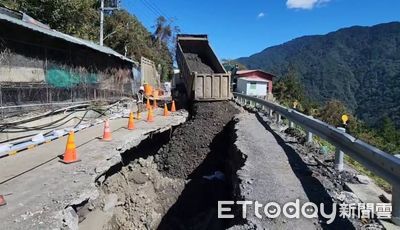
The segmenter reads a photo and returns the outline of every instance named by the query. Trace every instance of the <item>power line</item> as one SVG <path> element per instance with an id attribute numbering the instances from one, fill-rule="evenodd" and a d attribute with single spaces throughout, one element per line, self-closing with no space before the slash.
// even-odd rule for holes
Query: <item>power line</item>
<path id="1" fill-rule="evenodd" d="M 141 1 L 145 7 L 155 15 L 158 17 L 161 16 L 167 19 L 168 20 L 170 19 L 164 14 L 163 14 L 159 8 L 155 5 L 150 4 L 147 0 L 141 0 Z"/>
<path id="2" fill-rule="evenodd" d="M 145 10 L 141 11 L 143 12 L 142 16 L 146 18 L 147 20 L 152 21 L 152 17 L 149 13 L 149 12 Z M 136 1 L 129 1 L 127 2 L 131 3 L 131 7 L 134 9 L 135 9 L 137 8 L 135 4 L 136 3 L 138 2 Z"/>
<path id="3" fill-rule="evenodd" d="M 141 1 L 144 7 L 145 6 L 148 10 L 148 11 L 156 16 L 161 16 L 152 8 L 143 0 L 141 0 Z"/>
<path id="4" fill-rule="evenodd" d="M 169 19 L 169 18 L 166 13 L 153 2 L 152 1 L 144 0 L 145 1 L 149 4 L 158 12 L 159 12 L 159 14 L 163 16 L 167 19 Z"/>

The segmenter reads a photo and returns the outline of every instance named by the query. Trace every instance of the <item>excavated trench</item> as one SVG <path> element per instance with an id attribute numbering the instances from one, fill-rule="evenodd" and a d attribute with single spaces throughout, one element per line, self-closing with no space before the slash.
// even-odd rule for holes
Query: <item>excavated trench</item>
<path id="1" fill-rule="evenodd" d="M 112 168 L 102 177 L 98 181 L 100 196 L 96 201 L 87 205 L 88 213 L 78 212 L 82 216 L 80 228 L 86 229 L 136 229 L 226 229 L 242 220 L 217 219 L 217 200 L 235 200 L 240 199 L 236 172 L 244 163 L 242 156 L 234 147 L 235 135 L 233 118 L 239 111 L 231 102 L 208 102 L 193 104 L 190 120 L 174 130 L 155 135 L 143 142 L 136 148 L 127 152 L 122 155 L 123 161 Z"/>

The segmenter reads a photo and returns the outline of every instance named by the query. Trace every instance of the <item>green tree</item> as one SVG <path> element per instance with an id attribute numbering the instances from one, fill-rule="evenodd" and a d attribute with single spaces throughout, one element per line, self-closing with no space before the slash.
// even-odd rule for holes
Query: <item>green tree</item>
<path id="1" fill-rule="evenodd" d="M 400 133 L 396 128 L 394 122 L 387 116 L 383 118 L 382 125 L 380 131 L 380 135 L 383 139 L 385 144 L 382 148 L 387 151 L 395 154 L 400 153 L 400 143 L 399 139 L 400 137 Z"/>
<path id="2" fill-rule="evenodd" d="M 381 129 L 381 133 L 383 138 L 387 141 L 392 143 L 396 143 L 397 142 L 399 137 L 400 137 L 398 132 L 396 129 L 394 122 L 388 117 L 384 117 L 383 122 Z"/>
<path id="3" fill-rule="evenodd" d="M 294 70 L 290 69 L 286 74 L 286 75 L 281 78 L 276 82 L 274 84 L 274 95 L 278 101 L 291 107 L 292 107 L 292 103 L 295 101 L 300 101 L 298 102 L 304 101 L 305 98 L 304 93 L 304 89 L 301 83 L 297 74 Z"/>
<path id="4" fill-rule="evenodd" d="M 157 44 L 158 48 L 161 49 L 163 42 L 164 44 L 168 44 L 168 43 L 171 38 L 173 34 L 172 26 L 171 25 L 164 16 L 161 16 L 156 19 L 156 23 L 155 26 L 152 26 L 155 28 L 155 32 L 153 33 L 154 39 Z"/>
<path id="5" fill-rule="evenodd" d="M 324 121 L 334 126 L 340 126 L 342 125 L 342 121 L 341 117 L 345 114 L 349 116 L 350 117 L 349 122 L 353 120 L 352 116 L 351 116 L 346 107 L 341 101 L 335 100 L 330 100 L 332 101 L 328 101 L 320 111 L 318 117 L 319 118 Z"/>
<path id="6" fill-rule="evenodd" d="M 99 36 L 99 28 L 95 25 L 99 25 L 99 19 L 98 12 L 99 4 L 97 0 L 6 0 L 5 5 L 17 10 L 25 12 L 29 15 L 43 23 L 47 24 L 53 29 L 72 35 L 91 40 L 97 40 Z"/>
<path id="7" fill-rule="evenodd" d="M 172 64 L 175 51 L 176 43 L 176 36 L 180 31 L 179 27 L 173 25 L 174 19 L 167 20 L 164 16 L 161 16 L 156 19 L 155 25 L 153 27 L 155 30 L 153 34 L 153 41 L 155 46 L 162 55 L 171 55 L 171 60 L 165 60 L 159 63 L 162 66 L 160 67 L 161 73 L 161 79 L 165 81 L 170 79 L 172 70 L 171 66 Z"/>

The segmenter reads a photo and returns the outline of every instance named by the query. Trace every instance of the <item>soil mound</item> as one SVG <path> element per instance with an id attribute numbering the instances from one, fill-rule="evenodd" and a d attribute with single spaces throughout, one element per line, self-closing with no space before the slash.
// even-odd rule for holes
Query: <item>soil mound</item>
<path id="1" fill-rule="evenodd" d="M 214 70 L 208 65 L 204 62 L 202 60 L 198 55 L 199 54 L 191 53 L 185 53 L 185 57 L 188 65 L 191 71 L 195 71 L 199 73 L 209 74 L 213 74 L 214 72 Z"/>
<path id="2" fill-rule="evenodd" d="M 161 149 L 156 157 L 156 161 L 161 172 L 167 176 L 175 178 L 187 178 L 204 160 L 210 151 L 210 147 L 215 136 L 222 131 L 226 124 L 232 120 L 233 116 L 240 111 L 230 102 L 223 101 L 225 102 L 208 102 L 196 103 L 194 106 L 192 119 L 176 129 L 169 143 Z"/>

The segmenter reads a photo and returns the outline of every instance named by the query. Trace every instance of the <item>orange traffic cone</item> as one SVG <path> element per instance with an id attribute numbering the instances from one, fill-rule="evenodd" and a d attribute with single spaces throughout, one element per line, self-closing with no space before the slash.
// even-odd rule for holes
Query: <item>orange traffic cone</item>
<path id="1" fill-rule="evenodd" d="M 152 108 L 151 107 L 148 111 L 147 122 L 153 122 L 154 121 L 154 117 Z"/>
<path id="2" fill-rule="evenodd" d="M 108 119 L 105 120 L 104 131 L 102 141 L 110 141 L 112 140 L 111 135 L 111 133 L 109 121 Z"/>
<path id="3" fill-rule="evenodd" d="M 149 98 L 147 98 L 146 108 L 148 111 L 151 107 Z"/>
<path id="4" fill-rule="evenodd" d="M 141 118 L 141 114 L 139 110 L 138 109 L 137 116 L 137 120 L 140 120 Z"/>
<path id="5" fill-rule="evenodd" d="M 164 111 L 163 116 L 169 116 L 169 113 L 168 108 L 166 104 L 164 104 Z"/>
<path id="6" fill-rule="evenodd" d="M 175 101 L 173 100 L 172 99 L 171 112 L 176 112 Z"/>
<path id="7" fill-rule="evenodd" d="M 0 206 L 2 206 L 7 204 L 6 200 L 5 200 L 3 195 L 0 195 Z"/>
<path id="8" fill-rule="evenodd" d="M 80 161 L 81 160 L 77 159 L 77 154 L 75 142 L 75 136 L 74 131 L 70 131 L 69 134 L 67 141 L 66 149 L 64 154 L 62 162 L 66 164 L 68 164 Z"/>
<path id="9" fill-rule="evenodd" d="M 133 130 L 135 128 L 134 121 L 134 116 L 133 112 L 130 112 L 128 124 L 128 130 Z"/>
<path id="10" fill-rule="evenodd" d="M 158 101 L 154 98 L 153 104 L 153 108 L 156 109 L 158 107 L 157 102 Z"/>

